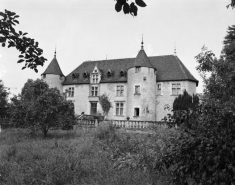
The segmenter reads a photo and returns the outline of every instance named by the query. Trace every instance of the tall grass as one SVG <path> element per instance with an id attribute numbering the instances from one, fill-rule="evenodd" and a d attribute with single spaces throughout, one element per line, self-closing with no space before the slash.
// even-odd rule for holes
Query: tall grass
<path id="1" fill-rule="evenodd" d="M 107 150 L 107 146 L 115 145 L 124 152 L 128 150 L 132 145 L 132 143 L 142 140 L 148 141 L 155 140 L 154 137 L 148 135 L 120 133 L 108 125 L 103 125 L 94 130 L 81 130 L 76 132 L 58 131 L 51 131 L 46 139 L 41 134 L 35 138 L 30 137 L 28 130 L 18 129 L 7 129 L 0 133 L 0 184 L 7 185 L 25 185 L 32 184 L 45 185 L 80 184 L 103 185 L 144 184 L 152 184 L 154 178 L 155 184 L 167 184 L 166 176 L 160 176 L 155 173 L 150 173 L 137 168 L 133 169 L 127 167 L 118 169 L 114 168 L 114 162 L 111 156 L 113 151 Z"/>

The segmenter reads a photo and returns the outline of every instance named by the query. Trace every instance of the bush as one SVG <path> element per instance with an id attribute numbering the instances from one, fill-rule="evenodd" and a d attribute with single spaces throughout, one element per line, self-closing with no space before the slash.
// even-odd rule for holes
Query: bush
<path id="1" fill-rule="evenodd" d="M 104 140 L 109 143 L 113 142 L 114 140 L 118 139 L 118 137 L 116 133 L 115 129 L 111 124 L 111 123 L 107 121 L 102 121 L 104 122 L 101 122 L 97 128 L 96 133 L 96 138 L 101 139 L 99 140 Z"/>

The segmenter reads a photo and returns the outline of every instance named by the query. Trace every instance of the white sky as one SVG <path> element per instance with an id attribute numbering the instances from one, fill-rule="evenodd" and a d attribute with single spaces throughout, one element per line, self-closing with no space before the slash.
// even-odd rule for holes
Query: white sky
<path id="1" fill-rule="evenodd" d="M 24 84 L 28 78 L 36 79 L 40 77 L 53 58 L 56 44 L 57 50 L 57 59 L 64 74 L 67 75 L 84 61 L 89 60 L 102 60 L 106 58 L 110 59 L 135 57 L 140 49 L 141 44 L 141 35 L 144 34 L 144 44 L 145 50 L 148 56 L 173 54 L 174 50 L 174 43 L 176 42 L 177 55 L 189 70 L 199 81 L 199 86 L 196 92 L 202 92 L 203 86 L 201 78 L 195 68 L 197 64 L 194 57 L 201 51 L 201 48 L 204 44 L 219 57 L 223 45 L 222 42 L 227 30 L 228 26 L 235 24 L 235 10 L 227 9 L 226 6 L 230 1 L 224 0 L 145 0 L 147 7 L 143 8 L 139 7 L 138 16 L 133 18 L 130 14 L 125 16 L 123 12 L 117 13 L 114 8 L 115 4 L 115 0 L 0 0 L 0 11 L 6 9 L 17 13 L 21 17 L 18 19 L 20 22 L 16 29 L 29 33 L 27 36 L 33 38 L 39 42 L 39 47 L 43 49 L 44 55 L 48 60 L 43 67 L 38 67 L 39 72 L 37 73 L 29 69 L 21 70 L 24 64 L 17 64 L 19 52 L 14 48 L 2 48 L 0 45 L 0 77 L 4 82 L 5 86 L 10 87 L 12 93 L 19 93 Z"/>

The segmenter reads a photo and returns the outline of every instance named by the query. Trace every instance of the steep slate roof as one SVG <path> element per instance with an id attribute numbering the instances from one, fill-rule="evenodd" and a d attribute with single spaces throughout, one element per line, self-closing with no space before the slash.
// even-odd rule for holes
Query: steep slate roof
<path id="1" fill-rule="evenodd" d="M 133 66 L 135 62 L 135 58 L 126 58 L 124 59 L 113 59 L 109 60 L 91 61 L 84 62 L 68 75 L 67 75 L 65 80 L 63 84 L 65 85 L 74 84 L 86 84 L 90 83 L 89 78 L 84 78 L 83 76 L 84 72 L 91 73 L 96 65 L 102 73 L 102 77 L 100 83 L 123 82 L 127 82 L 127 76 L 119 76 L 122 69 L 127 75 L 127 70 Z M 195 82 L 198 86 L 198 80 L 193 77 L 193 76 L 179 59 L 177 56 L 171 55 L 167 55 L 165 56 L 156 56 L 148 57 L 153 68 L 157 69 L 157 74 L 156 78 L 158 82 L 165 81 L 178 81 L 187 80 Z M 79 78 L 75 79 L 71 78 L 73 73 L 79 73 Z M 113 74 L 113 77 L 107 77 L 107 73 L 110 69 Z"/>
<path id="2" fill-rule="evenodd" d="M 151 63 L 144 50 L 142 49 L 141 49 L 138 54 L 136 58 L 135 57 L 135 62 L 132 64 L 130 68 L 135 67 L 145 67 L 154 68 L 154 67 Z"/>
<path id="3" fill-rule="evenodd" d="M 60 67 L 56 58 L 56 54 L 53 59 L 50 64 L 49 64 L 47 68 L 44 72 L 43 74 L 42 72 L 42 75 L 47 74 L 51 74 L 60 75 L 64 76 L 62 72 Z"/>

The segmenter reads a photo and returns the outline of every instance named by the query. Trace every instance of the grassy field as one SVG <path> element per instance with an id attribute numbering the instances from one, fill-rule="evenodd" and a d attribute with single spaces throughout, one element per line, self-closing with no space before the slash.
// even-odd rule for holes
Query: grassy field
<path id="1" fill-rule="evenodd" d="M 33 184 L 37 185 L 41 184 L 50 185 L 78 184 L 91 185 L 108 185 L 141 184 L 146 185 L 154 184 L 161 185 L 168 184 L 169 176 L 157 173 L 151 170 L 145 170 L 137 167 L 133 168 L 133 162 L 129 165 L 123 165 L 122 161 L 117 164 L 118 160 L 114 160 L 116 154 L 122 156 L 128 156 L 132 153 L 139 157 L 138 150 L 142 147 L 144 148 L 147 143 L 155 145 L 155 152 L 156 152 L 156 143 L 159 148 L 159 154 L 154 153 L 151 155 L 160 155 L 161 151 L 164 146 L 165 138 L 163 132 L 159 132 L 157 136 L 152 134 L 143 134 L 125 133 L 125 131 L 116 131 L 108 128 L 98 128 L 98 130 L 93 130 L 65 131 L 50 131 L 48 137 L 46 138 L 39 134 L 37 137 L 31 137 L 28 130 L 24 129 L 9 129 L 3 130 L 0 134 L 0 184 L 3 185 L 23 185 Z M 135 160 L 132 156 L 132 161 Z"/>

